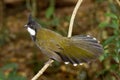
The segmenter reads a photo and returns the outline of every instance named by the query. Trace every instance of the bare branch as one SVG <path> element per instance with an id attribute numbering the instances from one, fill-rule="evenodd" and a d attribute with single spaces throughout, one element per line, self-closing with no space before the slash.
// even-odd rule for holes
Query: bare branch
<path id="1" fill-rule="evenodd" d="M 81 4 L 83 0 L 78 0 L 78 1 L 75 7 L 71 17 L 69 28 L 68 33 L 68 37 L 71 37 L 72 33 L 74 20 L 79 7 Z"/>
<path id="2" fill-rule="evenodd" d="M 118 3 L 119 7 L 120 5 L 120 1 L 118 0 L 115 1 Z"/>
<path id="3" fill-rule="evenodd" d="M 37 80 L 43 73 L 54 61 L 55 60 L 49 59 L 40 71 L 30 80 Z"/>

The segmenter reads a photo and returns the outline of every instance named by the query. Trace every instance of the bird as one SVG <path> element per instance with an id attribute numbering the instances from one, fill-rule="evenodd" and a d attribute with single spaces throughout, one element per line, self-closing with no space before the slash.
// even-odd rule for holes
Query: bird
<path id="1" fill-rule="evenodd" d="M 56 61 L 66 63 L 64 64 L 69 64 L 69 63 L 73 65 L 74 66 L 76 66 L 82 63 L 88 63 L 92 61 L 97 59 L 103 52 L 104 51 L 102 46 L 97 39 L 89 35 L 76 35 L 71 37 L 67 37 L 60 35 L 60 34 L 53 31 L 49 29 L 45 28 L 44 28 L 30 15 L 29 15 L 27 24 L 24 27 L 26 28 L 35 44 L 41 51 L 44 55 L 45 55 L 50 59 L 52 59 Z"/>

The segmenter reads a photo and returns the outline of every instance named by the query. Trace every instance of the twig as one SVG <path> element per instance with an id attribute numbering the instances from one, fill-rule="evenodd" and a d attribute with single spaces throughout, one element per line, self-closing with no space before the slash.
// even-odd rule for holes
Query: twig
<path id="1" fill-rule="evenodd" d="M 75 7 L 71 17 L 69 28 L 68 33 L 68 37 L 71 37 L 72 33 L 74 20 L 79 7 L 81 4 L 83 0 L 78 0 L 78 1 Z"/>
<path id="2" fill-rule="evenodd" d="M 118 0 L 115 1 L 118 3 L 119 7 L 120 5 L 120 1 Z"/>
<path id="3" fill-rule="evenodd" d="M 70 23 L 68 33 L 68 37 L 71 37 L 72 33 L 73 25 L 75 16 L 79 7 L 83 0 L 78 0 L 77 4 L 76 5 L 72 14 Z M 39 70 L 39 72 L 30 80 L 37 80 L 43 73 L 52 63 L 53 62 L 55 61 L 51 59 L 49 59 L 49 61 L 45 64 L 41 70 Z"/>
<path id="4" fill-rule="evenodd" d="M 51 59 L 49 59 L 39 72 L 30 80 L 37 80 L 43 73 L 52 63 L 53 62 L 55 61 Z"/>

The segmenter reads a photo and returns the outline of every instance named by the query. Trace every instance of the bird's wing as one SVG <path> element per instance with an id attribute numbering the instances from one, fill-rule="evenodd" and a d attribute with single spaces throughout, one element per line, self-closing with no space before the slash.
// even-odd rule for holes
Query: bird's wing
<path id="1" fill-rule="evenodd" d="M 62 41 L 62 43 L 60 43 L 61 49 L 61 51 L 60 52 L 56 52 L 62 59 L 66 64 L 70 62 L 70 63 L 75 64 L 79 64 L 84 62 L 88 62 L 96 58 L 102 53 L 103 53 L 103 49 L 102 47 L 95 38 L 88 36 L 74 36 L 70 38 L 69 37 L 68 41 Z"/>

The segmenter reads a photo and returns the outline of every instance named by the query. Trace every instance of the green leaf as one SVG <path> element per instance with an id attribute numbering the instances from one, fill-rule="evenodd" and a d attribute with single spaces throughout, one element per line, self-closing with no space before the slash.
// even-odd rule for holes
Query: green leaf
<path id="1" fill-rule="evenodd" d="M 109 55 L 109 53 L 106 53 L 102 54 L 99 58 L 100 61 L 102 61 L 106 59 Z"/>
<path id="2" fill-rule="evenodd" d="M 120 61 L 119 62 L 119 57 L 116 55 L 113 56 L 113 57 L 116 62 L 119 63 Z"/>
<path id="3" fill-rule="evenodd" d="M 104 15 L 110 17 L 114 19 L 118 19 L 118 18 L 115 14 L 111 13 L 107 13 Z"/>
<path id="4" fill-rule="evenodd" d="M 103 44 L 103 46 L 105 46 L 109 44 L 113 41 L 115 40 L 116 36 L 111 36 L 113 37 L 109 37 Z"/>
<path id="5" fill-rule="evenodd" d="M 117 20 L 112 20 L 112 24 L 111 22 L 108 26 L 112 28 L 117 29 L 119 28 L 119 24 L 118 24 Z"/>
<path id="6" fill-rule="evenodd" d="M 54 3 L 55 3 L 54 0 L 50 0 L 50 5 L 46 11 L 45 16 L 46 14 L 46 18 L 49 18 L 53 16 L 55 8 Z"/>
<path id="7" fill-rule="evenodd" d="M 101 55 L 99 58 L 99 59 L 101 62 L 105 59 L 104 55 Z"/>
<path id="8" fill-rule="evenodd" d="M 4 70 L 12 68 L 14 69 L 18 68 L 18 65 L 15 63 L 8 63 L 10 64 L 6 64 L 6 65 L 2 67 L 2 70 Z"/>
<path id="9" fill-rule="evenodd" d="M 60 19 L 56 17 L 54 17 L 54 18 L 51 22 L 53 26 L 58 26 L 60 21 Z"/>
<path id="10" fill-rule="evenodd" d="M 47 9 L 45 15 L 46 13 L 46 18 L 49 18 L 53 15 L 54 11 L 54 6 L 52 6 Z"/>
<path id="11" fill-rule="evenodd" d="M 108 24 L 107 22 L 103 22 L 98 25 L 100 28 L 104 28 L 109 25 Z"/>
<path id="12" fill-rule="evenodd" d="M 114 59 L 118 64 L 120 62 L 118 57 L 115 56 Z"/>
<path id="13" fill-rule="evenodd" d="M 96 74 L 96 78 L 97 77 L 101 75 L 106 73 L 107 72 L 109 71 L 106 69 L 104 69 L 100 71 Z"/>
<path id="14" fill-rule="evenodd" d="M 0 80 L 5 80 L 5 76 L 1 70 L 0 71 Z"/>
<path id="15" fill-rule="evenodd" d="M 22 76 L 17 74 L 16 71 L 12 71 L 8 76 L 8 78 L 7 76 L 8 80 L 28 80 L 26 78 Z"/>
<path id="16" fill-rule="evenodd" d="M 110 1 L 109 8 L 110 10 L 111 8 L 111 12 L 118 13 L 119 11 L 119 10 L 116 5 L 111 2 Z"/>
<path id="17" fill-rule="evenodd" d="M 112 64 L 110 67 L 111 70 L 116 70 L 118 67 L 118 65 L 116 64 Z"/>

